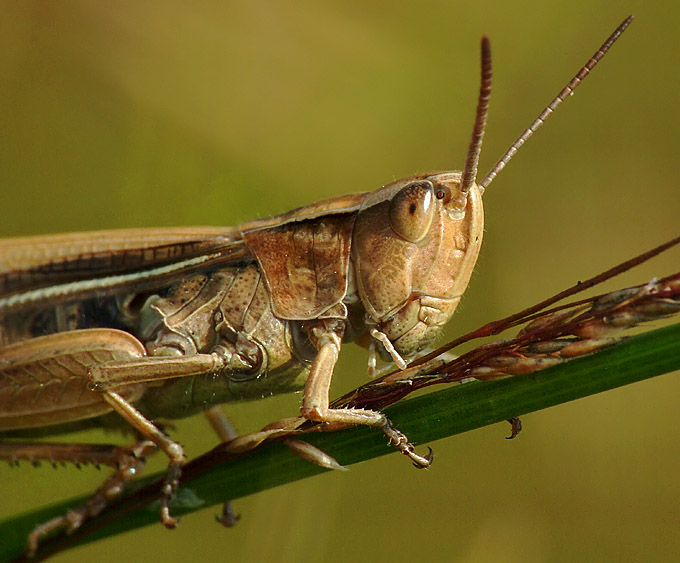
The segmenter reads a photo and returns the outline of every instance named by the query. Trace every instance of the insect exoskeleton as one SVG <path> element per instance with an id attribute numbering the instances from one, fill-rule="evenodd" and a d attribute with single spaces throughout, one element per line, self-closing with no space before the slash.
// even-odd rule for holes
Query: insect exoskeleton
<path id="1" fill-rule="evenodd" d="M 399 363 L 399 356 L 409 357 L 423 349 L 435 339 L 454 312 L 468 284 L 481 246 L 483 231 L 483 210 L 481 192 L 475 183 L 462 192 L 460 172 L 443 172 L 415 176 L 394 182 L 366 196 L 355 222 L 352 247 L 355 281 L 365 314 L 366 323 L 382 344 L 379 350 Z"/>
<path id="2" fill-rule="evenodd" d="M 520 147 L 593 68 L 632 21 L 629 16 L 480 182 L 476 178 L 491 86 L 491 51 L 487 37 L 481 41 L 481 83 L 472 137 L 462 171 L 419 174 L 387 184 L 377 191 L 332 198 L 278 216 L 248 222 L 236 227 L 205 227 L 166 229 L 134 229 L 0 240 L 0 430 L 3 434 L 0 457 L 14 461 L 21 459 L 105 463 L 117 470 L 85 504 L 36 528 L 29 538 L 29 551 L 34 551 L 42 537 L 59 528 L 74 530 L 85 519 L 99 514 L 141 466 L 140 458 L 155 444 L 170 458 L 162 487 L 161 520 L 170 528 L 178 523 L 170 514 L 169 502 L 179 482 L 185 451 L 152 421 L 157 418 L 178 418 L 203 410 L 228 451 L 243 452 L 271 438 L 288 438 L 304 424 L 320 422 L 326 430 L 358 424 L 376 427 L 419 467 L 429 466 L 431 456 L 421 456 L 381 412 L 360 408 L 331 408 L 328 394 L 342 341 L 354 340 L 369 348 L 369 370 L 374 366 L 376 353 L 402 367 L 435 339 L 455 310 L 469 282 L 479 252 L 483 231 L 482 194 Z M 304 387 L 300 417 L 278 420 L 259 432 L 234 438 L 225 419 L 213 406 L 240 398 L 254 399 Z M 85 425 L 109 423 L 114 412 L 140 437 L 130 448 L 8 441 L 8 432 L 42 436 Z M 291 443 L 291 447 L 306 458 L 331 468 L 339 465 L 313 448 Z"/>

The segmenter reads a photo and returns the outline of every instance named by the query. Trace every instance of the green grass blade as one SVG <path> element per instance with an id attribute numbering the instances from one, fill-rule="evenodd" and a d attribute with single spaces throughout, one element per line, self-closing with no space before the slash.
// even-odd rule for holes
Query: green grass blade
<path id="1" fill-rule="evenodd" d="M 536 373 L 488 382 L 476 382 L 450 387 L 396 404 L 385 411 L 397 427 L 408 435 L 413 443 L 422 444 L 559 404 L 680 369 L 680 323 L 635 336 L 611 348 Z M 207 472 L 190 465 L 185 473 L 192 479 L 179 491 L 172 514 L 179 515 L 224 502 L 226 492 L 231 500 L 320 473 L 326 470 L 301 460 L 281 444 L 273 444 L 245 457 L 215 466 Z M 393 452 L 381 433 L 364 427 L 357 427 L 340 432 L 305 436 L 306 440 L 333 456 L 343 465 L 349 465 Z M 158 525 L 158 502 L 139 506 L 128 498 L 107 513 L 107 525 L 93 532 L 93 526 L 104 522 L 97 519 L 87 523 L 72 538 L 58 538 L 46 545 L 43 555 L 72 543 L 89 542 L 148 524 Z M 35 524 L 65 512 L 68 507 L 77 506 L 84 498 L 75 498 L 49 507 L 35 510 L 0 522 L 0 560 L 4 561 L 19 556 L 25 547 L 26 536 Z M 150 477 L 140 481 L 140 486 L 155 479 Z"/>

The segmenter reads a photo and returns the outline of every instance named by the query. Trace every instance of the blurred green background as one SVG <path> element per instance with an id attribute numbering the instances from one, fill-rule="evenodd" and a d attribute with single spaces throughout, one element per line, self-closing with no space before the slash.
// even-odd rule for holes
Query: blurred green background
<path id="1" fill-rule="evenodd" d="M 0 232 L 2 236 L 136 226 L 230 225 L 347 192 L 369 190 L 411 172 L 461 168 L 470 134 L 478 85 L 479 37 L 490 35 L 494 54 L 494 91 L 480 171 L 484 173 L 630 11 L 637 20 L 595 73 L 504 171 L 486 194 L 486 240 L 471 286 L 450 328 L 450 336 L 513 312 L 678 234 L 680 211 L 678 176 L 680 38 L 677 34 L 678 2 L 506 2 L 391 2 L 202 2 L 198 8 L 182 2 L 3 2 L 0 11 Z M 680 558 L 680 434 L 677 377 L 667 376 L 523 417 L 525 431 L 516 441 L 504 441 L 508 426 L 498 425 L 434 444 L 436 463 L 429 471 L 417 471 L 397 455 L 352 467 L 349 473 L 327 474 L 236 502 L 243 519 L 236 529 L 226 531 L 213 522 L 216 507 L 185 518 L 172 533 L 158 525 L 60 555 L 55 561 L 184 560 L 197 557 L 235 561 L 364 560 L 500 561 L 669 560 Z M 96 488 L 104 476 L 93 469 L 12 469 L 0 465 L 1 517 Z M 240 431 L 252 430 L 275 418 L 296 412 L 300 396 L 287 396 L 230 408 Z M 349 345 L 334 379 L 334 397 L 365 381 L 365 352 Z M 179 422 L 176 435 L 193 457 L 215 444 L 202 418 Z M 607 287 L 614 288 L 677 271 L 678 251 Z M 103 441 L 110 437 L 96 434 L 78 438 Z"/>

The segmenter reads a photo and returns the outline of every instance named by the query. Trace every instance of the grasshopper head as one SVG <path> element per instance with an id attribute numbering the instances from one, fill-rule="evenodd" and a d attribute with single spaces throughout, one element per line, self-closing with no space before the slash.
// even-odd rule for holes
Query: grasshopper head
<path id="1" fill-rule="evenodd" d="M 382 342 L 382 356 L 386 352 L 404 368 L 401 356 L 414 354 L 426 347 L 440 332 L 454 312 L 469 281 L 481 246 L 483 227 L 482 189 L 475 181 L 487 114 L 491 85 L 491 52 L 488 38 L 483 36 L 481 44 L 481 82 L 473 133 L 463 171 L 422 174 L 396 181 L 367 196 L 357 216 L 352 247 L 357 288 L 366 312 L 365 323 L 373 337 Z"/>
<path id="2" fill-rule="evenodd" d="M 468 283 L 480 249 L 483 227 L 482 193 L 526 141 L 582 81 L 620 36 L 633 19 L 629 15 L 586 64 L 528 128 L 522 133 L 483 179 L 477 183 L 477 168 L 486 121 L 491 85 L 491 52 L 488 37 L 483 37 L 481 43 L 481 81 L 474 128 L 463 171 L 417 175 L 393 182 L 367 196 L 357 216 L 352 246 L 352 253 L 357 289 L 365 311 L 365 325 L 377 331 L 370 334 L 383 343 L 383 350 L 393 357 L 412 354 L 424 348 L 438 333 L 453 313 Z"/>
<path id="3" fill-rule="evenodd" d="M 393 182 L 367 196 L 356 218 L 352 246 L 357 289 L 366 313 L 366 325 L 386 334 L 399 354 L 409 356 L 421 350 L 435 338 L 452 315 L 468 283 L 481 246 L 483 227 L 483 210 L 480 190 L 474 182 L 467 190 L 461 190 L 461 172 L 443 172 L 417 175 Z"/>

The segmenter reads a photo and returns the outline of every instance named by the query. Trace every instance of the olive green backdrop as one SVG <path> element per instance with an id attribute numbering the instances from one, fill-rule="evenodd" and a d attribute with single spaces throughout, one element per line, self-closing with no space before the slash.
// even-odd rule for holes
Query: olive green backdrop
<path id="1" fill-rule="evenodd" d="M 486 239 L 471 286 L 450 328 L 451 336 L 514 311 L 678 234 L 680 199 L 678 181 L 680 49 L 678 2 L 528 2 L 387 2 L 204 2 L 198 9 L 181 2 L 9 2 L 0 6 L 0 236 L 136 226 L 230 225 L 347 192 L 369 190 L 411 172 L 461 168 L 471 130 L 478 86 L 479 36 L 489 34 L 494 54 L 494 92 L 480 171 L 484 173 L 629 12 L 637 16 L 629 31 L 577 93 L 521 152 L 486 193 Z M 524 417 L 525 432 L 514 442 L 503 440 L 509 428 L 499 425 L 433 444 L 437 460 L 429 471 L 415 471 L 405 458 L 394 455 L 237 501 L 242 523 L 227 532 L 212 521 L 215 508 L 187 517 L 175 532 L 156 526 L 63 554 L 55 561 L 216 560 L 240 561 L 361 560 L 502 561 L 667 560 L 680 558 L 680 423 L 678 375 L 671 375 Z M 0 517 L 96 488 L 104 475 L 92 469 L 9 467 L 0 465 Z M 296 411 L 299 395 L 236 406 L 229 411 L 244 432 Z M 348 345 L 333 383 L 334 396 L 365 381 L 365 351 Z M 175 434 L 193 457 L 215 444 L 203 419 L 180 421 Z M 678 251 L 608 288 L 677 271 Z M 96 433 L 85 438 L 99 441 L 117 438 Z"/>

